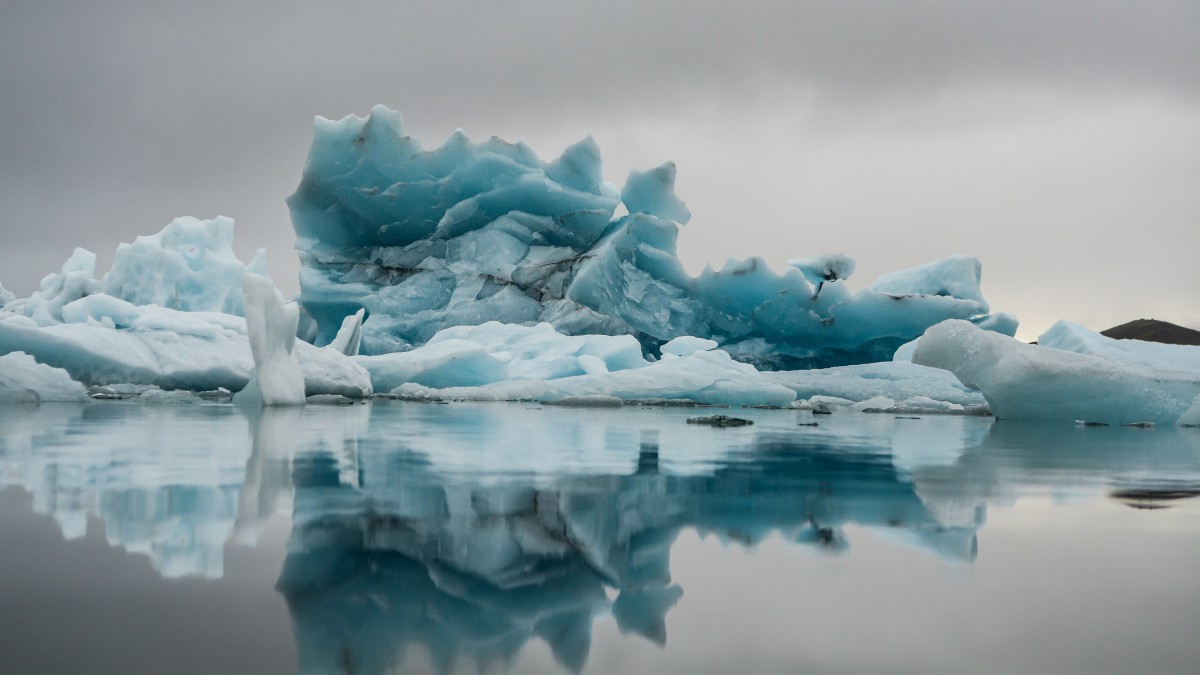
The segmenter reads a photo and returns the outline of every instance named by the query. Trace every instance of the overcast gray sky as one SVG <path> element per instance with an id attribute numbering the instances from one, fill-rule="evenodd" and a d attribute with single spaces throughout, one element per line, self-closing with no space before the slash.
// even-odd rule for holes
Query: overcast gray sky
<path id="1" fill-rule="evenodd" d="M 1028 340 L 1062 317 L 1099 329 L 1142 316 L 1200 326 L 1200 2 L 1022 1 L 614 2 L 414 2 L 106 3 L 4 2 L 0 16 L 0 284 L 25 296 L 78 245 L 97 252 L 105 272 L 117 243 L 157 231 L 176 215 L 229 216 L 238 220 L 237 251 L 244 260 L 265 246 L 276 282 L 288 292 L 297 290 L 294 240 L 284 200 L 299 181 L 315 115 L 337 118 L 383 103 L 404 113 L 409 131 L 430 148 L 459 126 L 473 137 L 525 138 L 546 160 L 590 132 L 602 147 L 608 179 L 621 184 L 629 170 L 676 160 L 679 193 L 695 214 L 681 235 L 681 257 L 692 272 L 730 256 L 763 255 L 772 263 L 823 252 L 846 252 L 860 262 L 851 286 L 861 289 L 880 274 L 959 252 L 983 259 L 984 291 L 995 309 L 1017 313 Z"/>

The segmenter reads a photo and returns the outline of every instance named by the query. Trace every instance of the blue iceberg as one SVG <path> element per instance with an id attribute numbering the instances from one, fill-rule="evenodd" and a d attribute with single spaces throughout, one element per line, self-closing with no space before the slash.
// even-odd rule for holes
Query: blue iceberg
<path id="1" fill-rule="evenodd" d="M 797 259 L 782 272 L 771 270 L 760 257 L 732 261 L 694 277 L 685 271 L 676 254 L 676 237 L 691 214 L 674 192 L 674 164 L 631 173 L 622 189 L 602 180 L 599 148 L 590 137 L 566 149 L 558 159 L 544 163 L 527 145 L 494 138 L 475 144 L 460 129 L 436 149 L 427 150 L 405 133 L 400 114 L 377 105 L 366 118 L 316 119 L 314 138 L 301 182 L 289 201 L 302 266 L 300 303 L 311 321 L 302 326 L 302 336 L 316 344 L 330 343 L 345 317 L 365 308 L 361 347 L 366 355 L 406 351 L 426 343 L 442 328 L 496 321 L 527 326 L 545 322 L 564 334 L 633 335 L 651 357 L 665 342 L 683 336 L 710 338 L 735 359 L 771 369 L 824 367 L 886 360 L 930 326 L 951 317 L 986 323 L 1011 333 L 1016 324 L 1010 317 L 997 321 L 979 290 L 980 264 L 975 258 L 957 256 L 886 276 L 854 294 L 845 283 L 855 264 L 845 255 Z"/>

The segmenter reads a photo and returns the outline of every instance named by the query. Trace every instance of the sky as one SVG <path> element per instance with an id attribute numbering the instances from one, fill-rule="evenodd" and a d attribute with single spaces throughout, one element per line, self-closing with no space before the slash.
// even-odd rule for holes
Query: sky
<path id="1" fill-rule="evenodd" d="M 1013 312 L 1023 321 L 1018 336 L 1031 340 L 1061 317 L 1099 330 L 1137 318 L 1155 318 L 1200 328 L 1200 2 L 1025 1 L 631 2 L 167 2 L 62 3 L 13 1 L 0 7 L 0 283 L 21 297 L 80 246 L 98 253 L 103 274 L 118 243 L 156 232 L 176 216 L 230 216 L 238 222 L 235 249 L 243 261 L 265 247 L 274 281 L 288 293 L 298 290 L 294 237 L 284 200 L 300 180 L 315 116 L 363 115 L 377 102 L 402 112 L 410 133 L 432 148 L 459 126 L 473 138 L 525 139 L 546 160 L 590 133 L 602 148 L 606 178 L 620 185 L 630 170 L 677 162 L 677 191 L 694 215 L 680 236 L 680 256 L 691 273 L 729 258 L 761 255 L 779 269 L 787 258 L 847 252 L 859 262 L 850 287 L 863 288 L 881 274 L 961 252 L 983 262 L 983 290 L 994 310 Z"/>

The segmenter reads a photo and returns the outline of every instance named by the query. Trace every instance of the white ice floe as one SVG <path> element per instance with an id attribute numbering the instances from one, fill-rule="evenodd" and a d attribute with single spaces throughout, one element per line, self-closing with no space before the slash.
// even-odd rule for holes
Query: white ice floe
<path id="1" fill-rule="evenodd" d="M 950 370 L 964 385 L 980 390 L 996 417 L 1010 419 L 1073 420 L 1112 424 L 1175 424 L 1200 394 L 1200 372 L 1151 367 L 1143 357 L 1152 351 L 1145 346 L 1132 350 L 1137 360 L 1123 361 L 1092 354 L 1081 354 L 1043 346 L 1028 345 L 962 321 L 947 321 L 929 329 L 921 339 L 913 356 L 914 363 Z M 1127 351 L 1106 349 L 1106 353 L 1119 356 Z"/>

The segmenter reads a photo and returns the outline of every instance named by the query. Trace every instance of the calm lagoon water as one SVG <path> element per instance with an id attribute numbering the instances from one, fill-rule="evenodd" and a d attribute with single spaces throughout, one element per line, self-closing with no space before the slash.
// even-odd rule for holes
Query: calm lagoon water
<path id="1" fill-rule="evenodd" d="M 921 417 L 770 410 L 578 409 L 519 404 L 431 404 L 380 401 L 352 406 L 313 406 L 249 416 L 226 405 L 150 406 L 118 402 L 0 406 L 0 673 L 566 672 L 1065 673 L 1196 673 L 1200 667 L 1200 429 L 1082 428 L 965 417 Z M 712 411 L 754 419 L 753 427 L 717 429 L 686 424 L 686 418 Z"/>

